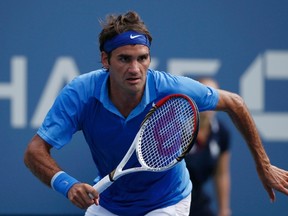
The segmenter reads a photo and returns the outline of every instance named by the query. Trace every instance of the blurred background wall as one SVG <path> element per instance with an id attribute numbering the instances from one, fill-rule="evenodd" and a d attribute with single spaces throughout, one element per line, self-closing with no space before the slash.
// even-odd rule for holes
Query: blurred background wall
<path id="1" fill-rule="evenodd" d="M 101 29 L 98 21 L 105 18 L 107 13 L 120 13 L 135 9 L 142 17 L 152 34 L 153 38 L 151 54 L 153 59 L 151 67 L 172 73 L 190 76 L 209 75 L 218 80 L 222 88 L 241 94 L 249 107 L 261 134 L 265 148 L 273 164 L 288 169 L 288 40 L 288 2 L 284 0 L 271 1 L 265 0 L 220 1 L 194 0 L 173 1 L 155 0 L 138 1 L 126 0 L 117 1 L 91 0 L 41 0 L 0 0 L 0 182 L 1 187 L 0 198 L 0 214 L 52 215 L 83 214 L 81 210 L 76 208 L 64 197 L 45 186 L 29 172 L 23 163 L 23 154 L 27 144 L 36 131 L 59 90 L 76 75 L 88 72 L 101 67 L 98 46 L 98 35 Z M 271 205 L 268 197 L 259 180 L 249 151 L 240 135 L 225 114 L 219 116 L 230 126 L 232 133 L 232 161 L 231 166 L 232 180 L 231 205 L 234 216 L 252 216 L 256 215 L 267 216 L 275 215 L 280 216 L 288 215 L 287 197 L 276 192 L 277 201 Z M 52 153 L 66 171 L 81 181 L 91 183 L 97 172 L 92 163 L 91 156 L 81 133 L 75 135 L 72 143 L 59 151 L 55 150 Z"/>

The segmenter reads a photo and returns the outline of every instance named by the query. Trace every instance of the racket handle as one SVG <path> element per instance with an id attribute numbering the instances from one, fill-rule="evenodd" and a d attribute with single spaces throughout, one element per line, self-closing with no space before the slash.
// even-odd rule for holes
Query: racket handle
<path id="1" fill-rule="evenodd" d="M 107 175 L 103 178 L 92 187 L 100 194 L 101 193 L 113 183 L 114 182 L 110 181 L 109 175 Z"/>

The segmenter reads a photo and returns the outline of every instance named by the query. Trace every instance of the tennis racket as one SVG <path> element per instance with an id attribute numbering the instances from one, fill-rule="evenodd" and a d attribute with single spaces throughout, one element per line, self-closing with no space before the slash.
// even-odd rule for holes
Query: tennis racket
<path id="1" fill-rule="evenodd" d="M 193 145 L 198 132 L 199 116 L 198 109 L 194 101 L 187 96 L 182 94 L 173 94 L 165 97 L 153 105 L 143 121 L 139 130 L 134 139 L 134 140 L 126 154 L 117 167 L 117 168 L 103 178 L 93 186 L 100 194 L 116 180 L 122 176 L 131 173 L 142 171 L 162 172 L 171 168 L 184 158 L 185 154 L 189 152 Z M 135 151 L 140 165 L 140 167 L 135 167 L 122 170 L 132 155 Z"/>

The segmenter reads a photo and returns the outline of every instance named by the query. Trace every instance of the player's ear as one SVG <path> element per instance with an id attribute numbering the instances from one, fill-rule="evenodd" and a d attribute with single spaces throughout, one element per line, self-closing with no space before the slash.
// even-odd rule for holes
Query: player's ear
<path id="1" fill-rule="evenodd" d="M 104 68 L 109 69 L 109 58 L 108 54 L 104 51 L 102 51 L 101 54 L 101 62 Z"/>

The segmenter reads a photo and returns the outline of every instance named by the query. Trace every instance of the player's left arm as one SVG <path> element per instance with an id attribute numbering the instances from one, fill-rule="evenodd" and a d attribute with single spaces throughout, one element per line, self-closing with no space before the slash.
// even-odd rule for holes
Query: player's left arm
<path id="1" fill-rule="evenodd" d="M 288 172 L 284 170 L 271 165 L 268 155 L 266 153 L 261 141 L 260 137 L 253 119 L 243 99 L 237 94 L 222 90 L 218 90 L 219 94 L 219 100 L 217 105 L 216 110 L 226 112 L 230 117 L 234 124 L 242 135 L 248 145 L 249 148 L 255 162 L 258 174 L 261 180 L 264 187 L 268 193 L 271 201 L 275 201 L 275 194 L 273 190 L 274 189 L 287 195 L 288 195 Z"/>
<path id="2" fill-rule="evenodd" d="M 78 182 L 72 185 L 68 188 L 68 192 L 61 182 L 70 182 L 70 180 L 74 178 L 63 172 L 59 166 L 56 162 L 52 157 L 50 153 L 52 146 L 49 144 L 38 135 L 36 134 L 29 143 L 25 152 L 24 158 L 24 162 L 34 175 L 36 176 L 44 183 L 51 188 L 51 180 L 56 173 L 62 172 L 63 174 L 59 181 L 54 181 L 58 183 L 54 185 L 54 189 L 59 192 L 66 196 L 73 204 L 80 208 L 84 209 L 88 207 L 93 204 L 99 204 L 99 196 L 95 189 L 90 185 L 84 183 Z M 92 199 L 87 194 L 91 194 L 96 198 Z"/>

